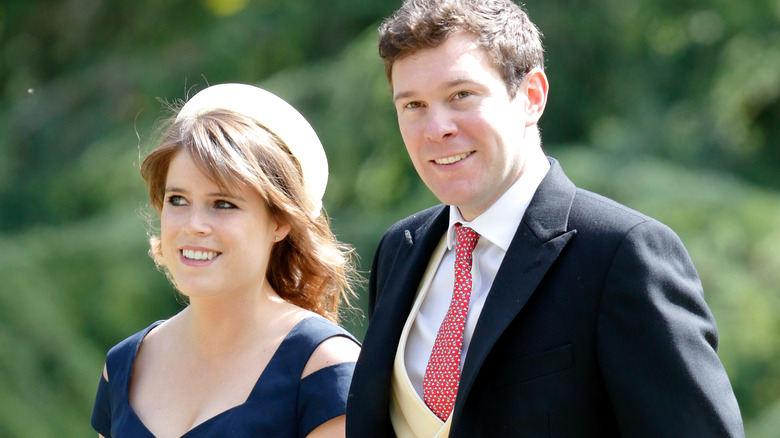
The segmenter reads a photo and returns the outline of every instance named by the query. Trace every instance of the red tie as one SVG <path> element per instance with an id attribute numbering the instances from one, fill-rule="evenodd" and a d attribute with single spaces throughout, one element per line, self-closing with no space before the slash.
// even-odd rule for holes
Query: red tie
<path id="1" fill-rule="evenodd" d="M 463 334 L 472 286 L 471 276 L 472 254 L 480 235 L 472 229 L 467 227 L 463 227 L 458 223 L 456 227 L 457 243 L 456 252 L 454 289 L 451 302 L 446 315 L 439 329 L 426 370 L 423 382 L 423 394 L 425 403 L 441 420 L 446 421 L 454 406 L 460 379 L 460 364 L 463 339 Z"/>

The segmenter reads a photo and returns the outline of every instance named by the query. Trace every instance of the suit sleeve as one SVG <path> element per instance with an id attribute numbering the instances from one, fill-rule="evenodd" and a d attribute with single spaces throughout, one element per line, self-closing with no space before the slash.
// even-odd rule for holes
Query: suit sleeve
<path id="1" fill-rule="evenodd" d="M 636 226 L 628 232 L 614 255 L 601 298 L 598 325 L 598 356 L 622 437 L 690 437 L 744 437 L 741 414 L 727 375 L 717 355 L 718 336 L 714 319 L 704 300 L 702 287 L 692 262 L 679 238 L 667 227 L 655 221 L 647 221 Z"/>

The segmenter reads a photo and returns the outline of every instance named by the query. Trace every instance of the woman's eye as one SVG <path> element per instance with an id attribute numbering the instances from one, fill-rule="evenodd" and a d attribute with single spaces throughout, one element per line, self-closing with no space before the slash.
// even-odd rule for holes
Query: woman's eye
<path id="1" fill-rule="evenodd" d="M 223 200 L 217 200 L 219 201 L 215 201 L 214 206 L 215 208 L 220 209 L 232 209 L 237 208 L 236 205 L 230 202 Z"/>
<path id="2" fill-rule="evenodd" d="M 465 98 L 471 95 L 471 93 L 467 91 L 463 91 L 456 93 L 454 97 L 456 100 Z"/>
<path id="3" fill-rule="evenodd" d="M 187 205 L 186 201 L 182 196 L 176 195 L 172 195 L 167 198 L 167 202 L 172 205 L 175 206 L 182 206 Z"/>
<path id="4" fill-rule="evenodd" d="M 413 109 L 421 107 L 421 103 L 419 102 L 410 102 L 403 106 L 407 109 Z"/>

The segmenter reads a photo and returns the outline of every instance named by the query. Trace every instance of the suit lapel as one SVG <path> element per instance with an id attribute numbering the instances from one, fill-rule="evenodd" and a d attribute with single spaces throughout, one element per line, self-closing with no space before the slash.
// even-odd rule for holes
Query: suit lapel
<path id="1" fill-rule="evenodd" d="M 388 410 L 391 375 L 396 352 L 401 333 L 411 310 L 420 283 L 432 254 L 448 225 L 448 209 L 442 205 L 438 210 L 427 216 L 418 228 L 404 230 L 404 238 L 395 254 L 380 262 L 391 267 L 383 279 L 384 285 L 380 296 L 376 298 L 375 309 L 365 336 L 361 356 L 361 366 L 355 369 L 354 381 L 360 381 L 360 391 L 371 394 L 371 398 L 364 398 L 371 406 L 364 406 L 369 412 L 382 413 L 378 418 L 382 422 Z"/>
<path id="2" fill-rule="evenodd" d="M 551 169 L 538 188 L 512 241 L 494 281 L 473 334 L 462 373 L 453 419 L 457 421 L 460 411 L 483 362 L 501 335 L 522 309 L 569 240 L 576 234 L 576 230 L 567 230 L 568 217 L 576 188 L 565 175 L 557 162 L 551 158 Z"/>
<path id="3" fill-rule="evenodd" d="M 442 206 L 440 211 L 416 229 L 410 229 L 404 230 L 404 239 L 393 261 L 387 260 L 382 263 L 390 263 L 392 267 L 388 274 L 387 286 L 382 292 L 381 296 L 377 298 L 375 317 L 371 323 L 384 328 L 382 332 L 397 341 L 413 304 L 421 280 L 426 270 L 430 258 L 435 248 L 446 230 L 448 222 L 448 209 Z"/>

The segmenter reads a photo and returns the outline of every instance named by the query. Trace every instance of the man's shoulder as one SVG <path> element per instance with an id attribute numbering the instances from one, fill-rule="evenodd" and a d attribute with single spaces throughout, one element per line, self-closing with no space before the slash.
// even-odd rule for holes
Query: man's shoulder
<path id="1" fill-rule="evenodd" d="M 642 229 L 653 230 L 652 232 L 664 234 L 676 234 L 668 226 L 657 219 L 622 203 L 602 195 L 579 188 L 573 201 L 569 219 L 569 227 L 576 228 L 581 232 L 610 233 L 626 234 L 631 230 L 637 230 L 640 225 Z"/>
<path id="2" fill-rule="evenodd" d="M 606 215 L 630 218 L 641 221 L 650 219 L 649 216 L 635 209 L 603 195 L 580 188 L 577 188 L 576 194 L 574 199 L 573 208 L 583 210 L 589 212 L 596 211 Z"/>

